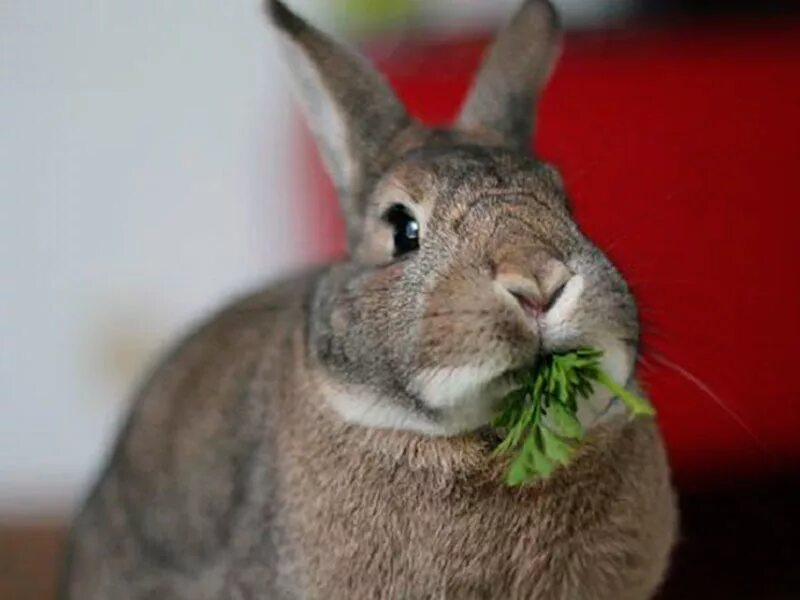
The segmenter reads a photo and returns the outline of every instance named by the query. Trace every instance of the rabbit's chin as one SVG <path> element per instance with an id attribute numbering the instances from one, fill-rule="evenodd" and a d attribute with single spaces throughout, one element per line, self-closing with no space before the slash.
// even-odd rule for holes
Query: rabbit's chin
<path id="1" fill-rule="evenodd" d="M 516 387 L 517 376 L 512 371 L 495 368 L 461 366 L 422 370 L 414 379 L 410 387 L 410 393 L 417 398 L 422 407 L 415 408 L 406 403 L 377 392 L 368 386 L 355 384 L 345 384 L 325 375 L 317 380 L 317 384 L 328 405 L 346 422 L 372 428 L 413 431 L 430 436 L 450 436 L 468 433 L 489 424 L 500 406 L 504 397 Z"/>
<path id="2" fill-rule="evenodd" d="M 520 368 L 512 370 L 496 363 L 489 362 L 484 364 L 424 369 L 413 380 L 411 388 L 425 406 L 430 408 L 435 416 L 441 435 L 456 435 L 473 431 L 490 423 L 500 407 L 504 398 L 518 386 Z"/>
<path id="3" fill-rule="evenodd" d="M 524 367 L 512 366 L 489 362 L 474 366 L 442 367 L 422 370 L 414 379 L 411 389 L 435 415 L 439 433 L 443 435 L 455 435 L 475 430 L 490 423 L 497 413 L 507 395 L 519 387 L 520 375 L 535 366 L 535 359 Z M 602 368 L 616 381 L 625 386 L 635 386 L 633 379 L 636 356 L 633 348 L 618 339 L 608 336 L 597 336 L 590 345 L 603 351 L 601 362 Z M 593 392 L 579 402 L 577 416 L 585 430 L 621 419 L 625 414 L 624 405 L 604 386 L 595 385 Z"/>
<path id="4" fill-rule="evenodd" d="M 450 366 L 421 369 L 410 383 L 409 391 L 423 408 L 415 408 L 406 403 L 376 392 L 367 386 L 341 383 L 327 377 L 320 381 L 322 394 L 342 419 L 347 422 L 373 428 L 413 431 L 431 436 L 451 436 L 469 433 L 490 424 L 500 408 L 504 398 L 518 386 L 521 371 L 531 369 L 492 361 L 474 365 Z M 624 415 L 624 407 L 604 387 L 596 386 L 593 394 L 579 404 L 578 417 L 584 427 L 589 428 L 617 420 Z M 611 343 L 607 337 L 594 345 L 603 349 L 602 366 L 615 380 L 624 385 L 636 385 L 632 382 L 635 353 L 620 342 Z"/>

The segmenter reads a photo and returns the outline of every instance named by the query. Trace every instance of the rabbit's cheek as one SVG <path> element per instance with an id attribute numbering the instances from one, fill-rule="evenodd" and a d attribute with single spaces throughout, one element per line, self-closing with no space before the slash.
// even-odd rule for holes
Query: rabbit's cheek
<path id="1" fill-rule="evenodd" d="M 480 394 L 484 387 L 502 370 L 502 366 L 494 363 L 490 362 L 481 365 L 471 365 L 425 369 L 416 376 L 412 388 L 428 405 L 434 408 L 452 407 L 461 403 L 466 399 L 470 399 Z"/>
<path id="2" fill-rule="evenodd" d="M 342 335 L 346 332 L 349 322 L 349 320 L 344 307 L 336 306 L 331 312 L 329 321 L 332 331 L 338 335 Z"/>
<path id="3" fill-rule="evenodd" d="M 429 435 L 441 435 L 445 433 L 440 426 L 425 416 L 395 401 L 365 385 L 343 384 L 322 374 L 317 376 L 316 383 L 320 392 L 327 402 L 345 422 L 373 428 L 417 431 Z"/>
<path id="4" fill-rule="evenodd" d="M 623 417 L 627 414 L 624 406 L 605 386 L 595 385 L 592 394 L 587 398 L 581 400 L 578 406 L 577 416 L 585 430 Z M 614 380 L 626 386 L 633 375 L 635 360 L 635 351 L 621 342 L 608 338 L 597 342 L 595 346 L 603 351 L 601 366 Z"/>
<path id="5" fill-rule="evenodd" d="M 442 424 L 449 432 L 456 433 L 471 430 L 488 423 L 494 415 L 501 400 L 511 389 L 507 382 L 498 380 L 498 374 L 503 372 L 504 363 L 490 361 L 481 364 L 452 367 L 443 367 L 424 369 L 414 377 L 411 388 L 423 401 L 425 405 L 437 411 L 442 417 Z"/>

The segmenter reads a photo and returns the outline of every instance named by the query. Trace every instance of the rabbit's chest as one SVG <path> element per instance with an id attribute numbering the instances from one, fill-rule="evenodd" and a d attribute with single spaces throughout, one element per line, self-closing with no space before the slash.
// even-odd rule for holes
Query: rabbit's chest
<path id="1" fill-rule="evenodd" d="M 599 464 L 581 464 L 542 485 L 523 489 L 506 487 L 500 480 L 434 477 L 403 465 L 372 462 L 363 455 L 338 454 L 331 443 L 327 451 L 296 465 L 287 484 L 283 520 L 287 523 L 299 580 L 309 598 L 569 598 L 618 599 L 646 597 L 626 590 L 651 589 L 662 574 L 674 534 L 675 514 L 666 468 L 644 460 L 616 460 L 614 469 L 604 471 Z M 646 429 L 635 436 L 635 457 L 661 451 Z"/>
<path id="2" fill-rule="evenodd" d="M 394 485 L 377 490 L 373 487 L 352 485 L 329 491 L 308 504 L 302 543 L 307 583 L 311 597 L 339 597 L 364 598 L 482 598 L 549 597 L 549 586 L 571 571 L 571 565 L 588 561 L 587 549 L 572 526 L 568 510 L 559 509 L 554 499 L 516 493 L 498 486 L 496 491 L 464 489 L 437 489 L 395 476 Z"/>

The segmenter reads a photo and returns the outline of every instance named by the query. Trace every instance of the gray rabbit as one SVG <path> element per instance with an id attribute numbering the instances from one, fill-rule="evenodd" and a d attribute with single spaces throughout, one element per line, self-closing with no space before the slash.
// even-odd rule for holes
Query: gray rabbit
<path id="1" fill-rule="evenodd" d="M 574 462 L 531 486 L 509 488 L 502 481 L 507 461 L 491 457 L 497 439 L 488 425 L 519 370 L 532 365 L 541 354 L 589 345 L 604 350 L 604 368 L 634 390 L 639 328 L 636 304 L 622 276 L 574 223 L 559 173 L 526 152 L 534 125 L 533 108 L 554 64 L 560 39 L 557 15 L 546 0 L 527 0 L 490 49 L 456 122 L 449 129 L 429 129 L 410 117 L 376 70 L 273 0 L 267 8 L 287 48 L 300 97 L 339 196 L 347 224 L 349 258 L 243 298 L 218 313 L 180 344 L 143 387 L 110 461 L 76 521 L 70 540 L 62 594 L 73 600 L 307 598 L 336 599 L 511 598 L 622 600 L 652 597 L 663 578 L 676 531 L 677 513 L 662 441 L 654 420 L 626 420 L 615 399 L 598 392 L 581 406 L 580 417 L 590 434 Z"/>

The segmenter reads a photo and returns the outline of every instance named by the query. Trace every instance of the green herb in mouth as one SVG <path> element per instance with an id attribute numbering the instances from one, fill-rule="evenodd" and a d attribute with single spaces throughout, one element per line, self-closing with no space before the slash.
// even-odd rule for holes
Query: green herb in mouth
<path id="1" fill-rule="evenodd" d="M 586 398 L 592 393 L 595 383 L 604 386 L 623 402 L 633 417 L 654 414 L 652 406 L 645 400 L 632 393 L 610 377 L 600 366 L 601 350 L 584 348 L 569 352 L 550 355 L 542 359 L 535 369 L 522 375 L 519 388 L 508 394 L 504 407 L 492 424 L 507 434 L 494 451 L 495 455 L 517 452 L 505 476 L 506 484 L 513 486 L 525 484 L 535 479 L 548 477 L 558 465 L 568 465 L 585 433 L 577 417 L 577 406 L 580 398 Z"/>

